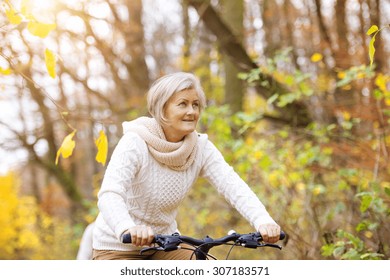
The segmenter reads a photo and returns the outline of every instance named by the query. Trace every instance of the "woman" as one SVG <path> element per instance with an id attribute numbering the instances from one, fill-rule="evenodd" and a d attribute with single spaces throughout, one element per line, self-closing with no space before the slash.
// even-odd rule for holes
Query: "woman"
<path id="1" fill-rule="evenodd" d="M 273 243 L 279 240 L 280 228 L 270 216 L 263 205 L 246 184 L 225 161 L 222 155 L 208 139 L 206 134 L 200 134 L 195 131 L 200 114 L 206 105 L 206 98 L 198 79 L 193 74 L 180 72 L 161 77 L 153 84 L 147 95 L 148 108 L 152 118 L 142 117 L 132 121 L 123 123 L 124 134 L 114 150 L 98 195 L 98 205 L 100 212 L 96 221 L 93 239 L 93 259 L 189 259 L 192 252 L 187 250 L 180 250 L 169 252 L 155 252 L 151 255 L 139 255 L 142 246 L 151 244 L 154 234 L 171 234 L 178 231 L 175 219 L 180 203 L 199 176 L 206 178 L 226 199 L 233 206 L 262 234 L 264 241 Z M 125 244 L 120 241 L 124 233 L 131 233 L 132 244 Z"/>

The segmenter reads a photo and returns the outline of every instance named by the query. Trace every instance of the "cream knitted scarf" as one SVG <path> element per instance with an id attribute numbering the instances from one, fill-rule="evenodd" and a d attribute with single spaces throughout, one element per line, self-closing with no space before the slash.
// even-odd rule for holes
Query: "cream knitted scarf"
<path id="1" fill-rule="evenodd" d="M 177 142 L 176 143 L 167 141 L 162 128 L 154 118 L 144 117 L 139 118 L 122 124 L 124 132 L 133 132 L 138 134 L 147 144 L 149 151 L 156 160 L 174 170 L 183 171 L 190 167 L 194 160 L 197 148 L 197 141 L 198 137 L 195 131 L 186 136 L 183 141 Z"/>

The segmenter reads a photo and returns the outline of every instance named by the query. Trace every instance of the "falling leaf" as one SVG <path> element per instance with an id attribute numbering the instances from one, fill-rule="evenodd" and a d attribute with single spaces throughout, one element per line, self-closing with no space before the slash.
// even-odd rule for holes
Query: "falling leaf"
<path id="1" fill-rule="evenodd" d="M 372 25 L 369 30 L 368 30 L 366 34 L 369 35 L 370 35 L 378 31 L 379 29 L 377 25 Z"/>
<path id="2" fill-rule="evenodd" d="M 104 166 L 106 163 L 107 156 L 108 150 L 108 143 L 107 138 L 103 130 L 101 130 L 99 134 L 99 138 L 95 141 L 95 144 L 98 150 L 96 157 L 96 161 L 100 163 Z"/>
<path id="3" fill-rule="evenodd" d="M 311 61 L 314 62 L 318 62 L 322 60 L 323 59 L 323 55 L 319 53 L 314 53 L 311 57 Z"/>
<path id="4" fill-rule="evenodd" d="M 28 23 L 27 28 L 30 33 L 36 36 L 43 38 L 47 37 L 50 32 L 56 28 L 56 24 L 51 24 L 41 23 L 35 20 L 32 20 Z"/>
<path id="5" fill-rule="evenodd" d="M 375 34 L 371 39 L 369 45 L 369 52 L 370 64 L 370 68 L 372 68 L 373 60 L 374 60 L 375 48 L 374 44 L 375 42 Z"/>
<path id="6" fill-rule="evenodd" d="M 52 78 L 55 78 L 56 76 L 56 56 L 48 49 L 46 49 L 45 52 L 45 61 L 47 70 L 49 74 Z"/>
<path id="7" fill-rule="evenodd" d="M 12 73 L 11 69 L 7 68 L 9 69 L 3 69 L 1 66 L 0 68 L 0 74 L 6 75 L 10 75 Z"/>
<path id="8" fill-rule="evenodd" d="M 6 10 L 6 15 L 10 23 L 13 24 L 17 25 L 21 23 L 22 19 L 22 18 L 18 12 L 16 11 L 11 7 L 9 10 Z"/>
<path id="9" fill-rule="evenodd" d="M 72 155 L 76 142 L 72 139 L 76 132 L 76 130 L 74 130 L 74 131 L 65 137 L 63 141 L 61 146 L 57 152 L 57 154 L 55 163 L 57 166 L 59 157 L 61 154 L 63 158 L 67 158 Z"/>

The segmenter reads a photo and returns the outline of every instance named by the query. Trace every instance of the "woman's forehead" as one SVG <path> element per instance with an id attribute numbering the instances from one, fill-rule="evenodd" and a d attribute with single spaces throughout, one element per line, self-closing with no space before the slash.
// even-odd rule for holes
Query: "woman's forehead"
<path id="1" fill-rule="evenodd" d="M 190 100 L 200 99 L 199 98 L 197 91 L 194 89 L 186 89 L 178 92 L 176 92 L 174 93 L 171 98 L 173 100 L 183 99 Z"/>

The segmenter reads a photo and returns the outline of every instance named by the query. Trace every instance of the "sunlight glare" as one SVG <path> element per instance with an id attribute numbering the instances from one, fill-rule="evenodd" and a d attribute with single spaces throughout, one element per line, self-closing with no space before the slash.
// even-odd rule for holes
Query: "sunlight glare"
<path id="1" fill-rule="evenodd" d="M 39 21 L 48 23 L 49 22 L 53 22 L 55 18 L 55 14 L 57 11 L 58 5 L 60 1 L 61 0 L 23 0 L 22 2 L 22 6 L 26 4 L 26 7 L 37 20 Z"/>

